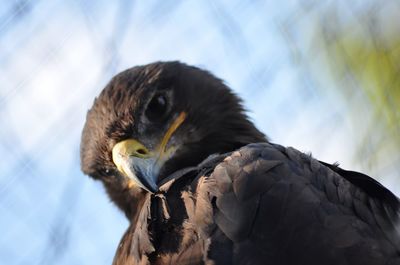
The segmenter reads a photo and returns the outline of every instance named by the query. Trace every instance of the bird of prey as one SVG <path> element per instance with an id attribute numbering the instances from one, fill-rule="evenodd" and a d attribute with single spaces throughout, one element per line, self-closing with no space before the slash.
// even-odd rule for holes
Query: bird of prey
<path id="1" fill-rule="evenodd" d="M 124 212 L 130 223 L 116 251 L 113 264 L 220 264 L 255 265 L 260 264 L 311 265 L 316 264 L 389 265 L 400 264 L 400 250 L 399 199 L 386 188 L 368 176 L 319 161 L 293 148 L 271 143 L 252 123 L 246 115 L 241 100 L 220 80 L 207 71 L 178 62 L 158 62 L 125 70 L 115 76 L 95 100 L 87 115 L 81 141 L 81 163 L 83 172 L 95 179 L 102 181 L 111 200 Z"/>

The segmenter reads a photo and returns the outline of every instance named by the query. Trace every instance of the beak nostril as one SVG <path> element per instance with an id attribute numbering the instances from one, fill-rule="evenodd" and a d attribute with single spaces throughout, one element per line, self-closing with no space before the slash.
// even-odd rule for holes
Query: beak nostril
<path id="1" fill-rule="evenodd" d="M 148 153 L 145 149 L 141 148 L 135 151 L 137 152 L 137 153 L 141 155 L 146 155 Z"/>

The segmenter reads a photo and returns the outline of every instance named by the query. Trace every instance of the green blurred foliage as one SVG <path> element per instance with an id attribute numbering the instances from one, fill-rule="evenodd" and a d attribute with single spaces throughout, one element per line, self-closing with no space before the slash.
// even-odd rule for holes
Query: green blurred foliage
<path id="1" fill-rule="evenodd" d="M 382 37 L 378 34 L 367 30 L 361 34 L 353 34 L 353 30 L 348 30 L 335 35 L 335 40 L 325 45 L 329 64 L 335 79 L 341 81 L 337 87 L 350 109 L 350 115 L 354 121 L 355 130 L 365 127 L 365 132 L 360 131 L 361 138 L 357 155 L 358 159 L 367 159 L 369 165 L 374 164 L 379 160 L 391 156 L 398 156 L 400 147 L 400 38 L 394 35 Z M 368 157 L 364 154 L 368 152 Z"/>

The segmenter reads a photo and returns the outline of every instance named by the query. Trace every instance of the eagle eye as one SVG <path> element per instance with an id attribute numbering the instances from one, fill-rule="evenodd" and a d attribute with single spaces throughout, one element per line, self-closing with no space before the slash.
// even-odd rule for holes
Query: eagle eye
<path id="1" fill-rule="evenodd" d="M 145 113 L 146 116 L 149 121 L 154 121 L 159 120 L 165 116 L 166 116 L 168 107 L 167 103 L 167 99 L 165 95 L 161 94 L 158 94 L 153 97 L 147 106 Z"/>

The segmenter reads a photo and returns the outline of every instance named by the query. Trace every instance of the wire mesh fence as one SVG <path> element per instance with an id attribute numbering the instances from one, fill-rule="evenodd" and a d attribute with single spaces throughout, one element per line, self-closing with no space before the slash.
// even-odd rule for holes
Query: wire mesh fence
<path id="1" fill-rule="evenodd" d="M 360 170 L 377 178 L 399 195 L 400 133 L 399 125 L 400 85 L 398 73 L 400 50 L 399 30 L 400 4 L 396 1 L 285 1 L 281 3 L 270 1 L 124 1 L 40 1 L 18 0 L 0 2 L 0 224 L 2 235 L 0 242 L 0 264 L 110 264 L 118 242 L 128 223 L 123 216 L 108 200 L 101 185 L 91 180 L 79 171 L 79 140 L 86 113 L 94 98 L 114 74 L 131 66 L 159 60 L 179 60 L 208 69 L 223 79 L 242 97 L 253 121 L 275 142 L 296 147 L 303 151 L 312 151 L 317 158 L 330 162 L 338 161 L 346 168 Z"/>

